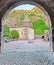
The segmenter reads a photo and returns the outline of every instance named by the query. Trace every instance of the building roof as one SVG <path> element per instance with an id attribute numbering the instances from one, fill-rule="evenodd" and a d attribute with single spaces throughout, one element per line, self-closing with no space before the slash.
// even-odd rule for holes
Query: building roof
<path id="1" fill-rule="evenodd" d="M 24 21 L 22 25 L 20 26 L 25 27 L 32 27 L 32 25 L 28 16 L 27 15 L 24 19 Z"/>

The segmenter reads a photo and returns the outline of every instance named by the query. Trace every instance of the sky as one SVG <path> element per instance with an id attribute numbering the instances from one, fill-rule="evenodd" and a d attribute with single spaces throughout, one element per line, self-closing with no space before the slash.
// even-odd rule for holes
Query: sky
<path id="1" fill-rule="evenodd" d="M 24 4 L 19 6 L 18 6 L 13 9 L 14 10 L 31 10 L 36 6 L 28 4 Z"/>

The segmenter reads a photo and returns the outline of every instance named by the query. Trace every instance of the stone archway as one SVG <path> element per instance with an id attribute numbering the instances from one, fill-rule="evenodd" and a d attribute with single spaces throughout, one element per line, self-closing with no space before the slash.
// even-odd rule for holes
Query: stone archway
<path id="1" fill-rule="evenodd" d="M 16 4 L 20 5 L 21 3 L 30 3 L 31 5 L 32 3 L 36 3 L 40 5 L 43 6 L 44 9 L 47 11 L 50 17 L 52 25 L 51 27 L 54 26 L 54 24 L 53 24 L 53 17 L 52 16 L 54 16 L 53 12 L 54 13 L 53 10 L 50 9 L 50 7 L 47 5 L 51 3 L 49 1 L 42 1 L 42 0 L 38 1 L 37 0 L 34 1 L 31 1 L 31 0 L 28 1 L 25 1 L 24 0 L 22 1 L 20 0 L 18 1 L 17 0 L 15 1 L 13 0 L 11 1 L 12 0 L 6 1 L 6 3 L 3 1 L 1 3 L 4 3 L 5 5 L 3 5 L 3 7 L 1 8 L 1 12 L 0 12 L 2 15 L 0 16 L 0 22 L 6 11 L 7 12 L 7 10 L 10 11 L 10 9 L 11 9 L 16 6 Z M 52 38 L 52 41 L 54 40 L 54 37 Z M 53 51 L 54 51 L 54 46 L 53 46 Z M 52 5 L 51 6 L 53 8 Z M 44 4 L 46 4 L 44 5 Z M 4 8 L 6 8 L 4 9 Z M 31 3 L 30 3 L 31 2 Z M 2 4 L 1 4 L 2 5 Z M 10 7 L 11 7 L 11 8 Z M 9 8 L 10 8 L 10 9 Z M 8 9 L 9 9 L 9 10 Z M 3 11 L 2 10 L 3 10 Z M 50 11 L 49 10 L 50 10 Z M 52 32 L 53 33 L 53 32 Z"/>

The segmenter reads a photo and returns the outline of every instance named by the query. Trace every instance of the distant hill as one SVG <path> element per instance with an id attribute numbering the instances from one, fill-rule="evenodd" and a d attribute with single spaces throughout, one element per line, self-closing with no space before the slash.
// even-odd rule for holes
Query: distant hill
<path id="1" fill-rule="evenodd" d="M 49 26 L 48 20 L 46 16 L 42 10 L 40 8 L 36 7 L 31 10 L 14 10 L 10 11 L 6 17 L 5 23 L 9 25 L 9 27 L 15 27 L 22 24 L 24 21 L 24 19 L 26 15 L 30 18 L 30 22 L 32 22 L 40 18 L 44 20 L 47 26 L 48 24 Z"/>

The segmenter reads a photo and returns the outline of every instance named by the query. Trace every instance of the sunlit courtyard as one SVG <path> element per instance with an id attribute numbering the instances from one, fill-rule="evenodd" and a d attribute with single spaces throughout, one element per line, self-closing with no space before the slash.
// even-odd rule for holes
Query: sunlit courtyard
<path id="1" fill-rule="evenodd" d="M 37 39 L 35 40 L 28 40 L 30 41 L 24 40 L 14 41 L 8 42 L 3 44 L 3 47 L 4 51 L 40 51 L 38 50 L 46 51 L 50 51 L 50 47 L 49 43 L 50 45 L 49 41 L 45 41 L 45 43 L 43 39 Z"/>

